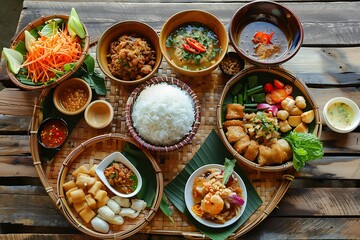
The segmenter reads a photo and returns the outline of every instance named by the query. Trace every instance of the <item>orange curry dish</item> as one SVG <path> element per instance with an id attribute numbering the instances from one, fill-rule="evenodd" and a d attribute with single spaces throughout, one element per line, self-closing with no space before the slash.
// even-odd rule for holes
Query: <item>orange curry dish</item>
<path id="1" fill-rule="evenodd" d="M 104 170 L 104 174 L 109 182 L 109 184 L 115 188 L 115 189 L 121 193 L 126 194 L 132 193 L 136 188 L 138 183 L 137 177 L 136 177 L 135 173 L 126 166 L 124 164 L 115 162 L 110 165 Z"/>

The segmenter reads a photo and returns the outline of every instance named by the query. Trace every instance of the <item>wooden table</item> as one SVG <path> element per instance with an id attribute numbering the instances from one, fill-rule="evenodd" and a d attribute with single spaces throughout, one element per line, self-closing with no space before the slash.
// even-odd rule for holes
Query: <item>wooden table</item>
<path id="1" fill-rule="evenodd" d="M 241 238 L 245 239 L 321 239 L 360 239 L 360 127 L 348 134 L 339 134 L 332 132 L 324 123 L 321 138 L 324 145 L 325 155 L 322 159 L 311 162 L 297 174 L 288 191 L 275 210 L 262 223 Z M 30 152 L 28 131 L 34 104 L 34 98 L 39 92 L 22 91 L 15 88 L 6 75 L 3 58 L 0 70 L 0 80 L 6 87 L 0 94 L 0 239 L 89 239 L 72 227 L 55 207 L 41 184 L 33 165 Z M 282 3 L 297 14 L 304 26 L 305 34 L 303 46 L 295 57 L 282 66 L 296 75 L 305 82 L 314 96 L 321 111 L 327 100 L 338 95 L 351 98 L 360 106 L 360 1 L 342 2 L 337 1 L 315 2 L 310 1 L 287 1 Z M 201 9 L 216 14 L 226 27 L 234 12 L 248 1 L 219 1 L 215 0 L 203 1 L 161 1 L 141 0 L 125 1 L 115 0 L 104 3 L 98 0 L 75 2 L 68 0 L 59 2 L 42 0 L 38 1 L 25 0 L 19 21 L 18 30 L 42 15 L 47 15 L 55 13 L 69 14 L 71 6 L 75 8 L 88 29 L 91 37 L 96 38 L 108 27 L 121 20 L 134 19 L 145 22 L 158 31 L 170 16 L 184 9 Z M 132 239 L 182 239 L 181 233 L 175 236 L 150 235 L 138 233 Z"/>

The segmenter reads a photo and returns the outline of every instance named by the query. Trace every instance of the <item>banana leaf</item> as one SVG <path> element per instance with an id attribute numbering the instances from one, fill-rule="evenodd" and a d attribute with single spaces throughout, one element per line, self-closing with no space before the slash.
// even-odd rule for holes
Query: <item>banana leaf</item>
<path id="1" fill-rule="evenodd" d="M 253 214 L 262 203 L 261 199 L 252 185 L 244 173 L 237 165 L 234 170 L 241 176 L 246 186 L 248 197 L 248 201 L 244 213 L 237 222 L 227 227 L 216 229 L 207 227 L 201 224 L 194 219 L 186 207 L 185 202 L 184 193 L 186 182 L 187 180 L 194 171 L 200 167 L 207 164 L 223 164 L 226 158 L 233 159 L 233 157 L 226 148 L 214 130 L 209 135 L 203 144 L 194 156 L 180 173 L 176 177 L 176 178 L 167 185 L 164 189 L 165 194 L 175 207 L 186 216 L 186 217 L 196 228 L 207 236 L 212 239 L 219 240 L 225 239 L 231 235 L 235 231 Z"/>
<path id="2" fill-rule="evenodd" d="M 52 89 L 48 95 L 47 95 L 42 103 L 43 115 L 44 120 L 50 117 L 59 117 L 63 119 L 64 119 L 68 126 L 68 130 L 69 134 L 71 133 L 83 116 L 83 114 L 71 115 L 66 115 L 57 110 L 53 102 L 53 97 L 54 89 Z M 60 149 L 48 149 L 43 147 L 39 144 L 40 157 L 42 161 L 49 162 L 51 161 Z"/>

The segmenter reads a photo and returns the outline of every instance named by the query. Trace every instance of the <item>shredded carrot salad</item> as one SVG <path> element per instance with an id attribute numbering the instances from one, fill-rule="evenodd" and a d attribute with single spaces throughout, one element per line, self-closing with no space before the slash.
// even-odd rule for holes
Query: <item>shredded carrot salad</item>
<path id="1" fill-rule="evenodd" d="M 59 31 L 54 35 L 50 37 L 41 36 L 35 41 L 26 55 L 26 61 L 22 65 L 22 67 L 26 67 L 28 71 L 28 76 L 33 82 L 38 83 L 44 83 L 55 77 L 57 72 L 64 72 L 64 64 L 72 63 L 80 59 L 82 53 L 81 46 L 81 40 L 77 37 L 73 38 L 68 34 L 67 29 L 63 31 Z"/>

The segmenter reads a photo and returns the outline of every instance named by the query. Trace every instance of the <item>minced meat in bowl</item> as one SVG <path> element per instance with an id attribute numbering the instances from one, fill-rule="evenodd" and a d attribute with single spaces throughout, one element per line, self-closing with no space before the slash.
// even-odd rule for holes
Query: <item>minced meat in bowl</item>
<path id="1" fill-rule="evenodd" d="M 108 60 L 108 67 L 111 73 L 116 77 L 127 81 L 136 80 L 140 79 L 146 76 L 152 72 L 156 63 L 156 55 L 155 51 L 150 42 L 143 37 L 138 34 L 124 34 L 114 41 L 110 43 L 109 49 Z"/>

